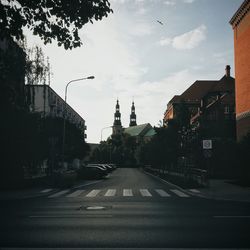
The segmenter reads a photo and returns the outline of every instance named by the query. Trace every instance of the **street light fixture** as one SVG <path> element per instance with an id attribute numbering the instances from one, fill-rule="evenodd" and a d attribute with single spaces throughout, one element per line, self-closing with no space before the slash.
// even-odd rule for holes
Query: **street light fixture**
<path id="1" fill-rule="evenodd" d="M 96 77 L 92 76 L 88 76 L 90 77 L 81 78 L 72 80 L 67 83 L 65 89 L 65 95 L 63 111 L 63 134 L 62 151 L 62 164 L 64 164 L 64 159 L 65 143 L 65 138 L 66 122 L 66 117 L 65 112 L 66 114 L 67 97 L 67 90 L 69 85 L 73 82 L 75 82 L 83 80 L 93 79 Z"/>
<path id="2" fill-rule="evenodd" d="M 109 127 L 105 127 L 101 129 L 101 142 L 102 140 L 102 134 L 103 130 L 108 128 L 112 128 L 112 126 L 107 126 Z"/>

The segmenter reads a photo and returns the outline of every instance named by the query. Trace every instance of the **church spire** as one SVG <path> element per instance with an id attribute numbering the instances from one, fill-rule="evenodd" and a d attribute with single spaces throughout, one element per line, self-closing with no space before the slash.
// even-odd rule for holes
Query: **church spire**
<path id="1" fill-rule="evenodd" d="M 117 98 L 117 104 L 116 102 L 114 117 L 113 130 L 113 134 L 120 134 L 122 132 L 121 117 L 120 108 L 119 101 Z"/>
<path id="2" fill-rule="evenodd" d="M 130 125 L 130 127 L 135 126 L 137 125 L 136 121 L 136 117 L 135 110 L 134 102 L 133 100 L 131 108 L 130 121 L 129 127 Z"/>

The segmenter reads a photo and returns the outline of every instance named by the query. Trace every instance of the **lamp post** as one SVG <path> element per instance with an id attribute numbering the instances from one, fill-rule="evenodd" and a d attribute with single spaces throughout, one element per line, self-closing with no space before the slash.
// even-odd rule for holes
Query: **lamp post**
<path id="1" fill-rule="evenodd" d="M 90 77 L 81 78 L 72 80 L 68 82 L 65 88 L 65 95 L 63 111 L 63 136 L 62 141 L 63 139 L 62 146 L 62 164 L 64 164 L 64 158 L 65 144 L 65 140 L 66 124 L 66 117 L 65 112 L 66 114 L 67 97 L 67 90 L 69 85 L 73 82 L 81 81 L 82 80 L 93 79 L 96 77 L 92 76 L 88 76 Z"/>
<path id="2" fill-rule="evenodd" d="M 108 128 L 112 128 L 112 126 L 107 126 L 109 127 L 105 127 L 101 129 L 101 140 L 99 141 L 102 141 L 102 134 L 103 130 Z"/>

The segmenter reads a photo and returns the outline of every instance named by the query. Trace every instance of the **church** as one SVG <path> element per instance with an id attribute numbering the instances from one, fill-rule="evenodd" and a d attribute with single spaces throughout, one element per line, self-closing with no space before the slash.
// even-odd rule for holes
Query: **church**
<path id="1" fill-rule="evenodd" d="M 129 134 L 131 136 L 136 137 L 136 141 L 138 142 L 142 141 L 146 142 L 151 140 L 152 138 L 156 133 L 153 127 L 148 123 L 137 125 L 134 100 L 132 103 L 130 118 L 129 127 L 125 128 L 122 127 L 119 101 L 118 99 L 115 107 L 114 120 L 114 122 L 112 128 L 112 135 L 115 135 L 123 133 Z"/>

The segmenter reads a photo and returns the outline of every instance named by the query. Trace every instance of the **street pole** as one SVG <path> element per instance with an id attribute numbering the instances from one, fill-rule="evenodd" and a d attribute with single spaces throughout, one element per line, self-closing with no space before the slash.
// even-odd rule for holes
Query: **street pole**
<path id="1" fill-rule="evenodd" d="M 66 117 L 65 112 L 66 114 L 67 98 L 67 94 L 68 86 L 73 82 L 81 81 L 82 80 L 93 79 L 96 77 L 92 76 L 88 76 L 90 77 L 81 78 L 69 81 L 66 86 L 65 89 L 65 95 L 63 109 L 63 130 L 62 147 L 62 164 L 64 164 L 65 152 L 65 141 L 66 125 Z"/>
<path id="2" fill-rule="evenodd" d="M 108 128 L 112 128 L 112 126 L 107 126 L 109 127 L 105 127 L 101 129 L 101 140 L 99 141 L 102 141 L 102 134 L 103 130 Z"/>

